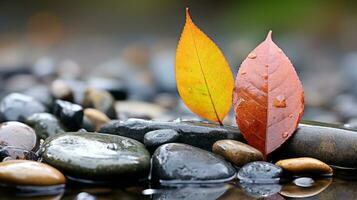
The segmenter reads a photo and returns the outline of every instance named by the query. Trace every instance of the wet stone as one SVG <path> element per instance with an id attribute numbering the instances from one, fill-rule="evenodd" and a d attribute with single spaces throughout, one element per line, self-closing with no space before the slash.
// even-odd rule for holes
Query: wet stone
<path id="1" fill-rule="evenodd" d="M 241 142 L 233 140 L 227 140 L 220 140 L 214 143 L 212 150 L 213 152 L 222 156 L 226 159 L 232 163 L 233 163 L 238 166 L 242 166 L 248 163 L 255 161 L 259 161 L 263 160 L 263 154 L 258 150 L 253 147 L 250 146 Z"/>
<path id="2" fill-rule="evenodd" d="M 281 160 L 276 163 L 276 165 L 293 174 L 312 174 L 316 175 L 323 174 L 332 174 L 333 172 L 332 168 L 323 162 L 314 158 L 306 157 L 303 157 L 299 158 L 293 158 L 289 159 Z"/>
<path id="3" fill-rule="evenodd" d="M 40 139 L 45 139 L 50 136 L 57 134 L 60 134 L 65 132 L 64 128 L 62 126 L 57 118 L 53 115 L 49 113 L 36 113 L 27 118 L 26 123 L 27 124 L 33 128 Z"/>
<path id="4" fill-rule="evenodd" d="M 27 125 L 20 122 L 16 122 L 10 121 L 12 122 L 5 122 L 1 124 L 0 125 L 0 146 L 4 147 L 6 146 L 10 146 L 20 148 L 26 150 L 32 150 L 35 148 L 37 140 L 36 134 L 34 130 L 30 127 Z"/>
<path id="5" fill-rule="evenodd" d="M 239 170 L 238 175 L 238 180 L 239 178 L 241 183 L 254 183 L 263 184 L 274 183 L 278 183 L 282 174 L 283 170 L 280 167 L 270 163 L 262 161 L 254 161 L 256 162 L 252 162 L 245 165 Z"/>
<path id="6" fill-rule="evenodd" d="M 236 171 L 230 163 L 212 153 L 189 145 L 176 143 L 168 143 L 170 144 L 165 144 L 156 149 L 152 158 L 152 179 L 156 180 L 160 180 L 161 184 L 170 184 L 186 182 L 190 183 L 193 182 L 204 182 L 206 181 L 223 182 L 230 180 L 234 177 Z"/>
<path id="7" fill-rule="evenodd" d="M 82 127 L 79 131 L 78 129 L 78 132 L 84 131 L 85 132 L 89 131 L 90 132 L 94 132 L 96 131 L 96 127 L 95 126 L 92 122 L 88 117 L 84 115 L 83 118 Z"/>
<path id="8" fill-rule="evenodd" d="M 12 185 L 33 186 L 48 186 L 64 184 L 65 182 L 65 178 L 61 172 L 54 168 L 46 164 L 33 161 L 19 160 L 9 160 L 11 161 L 0 162 L 0 182 L 4 184 Z"/>
<path id="9" fill-rule="evenodd" d="M 43 161 L 51 165 L 64 172 L 65 174 L 78 179 L 97 180 L 103 181 L 108 180 L 119 182 L 135 181 L 148 176 L 150 165 L 150 155 L 143 144 L 135 140 L 119 136 L 97 133 L 91 133 L 68 133 L 52 137 L 45 140 L 40 151 Z"/>
<path id="10" fill-rule="evenodd" d="M 156 130 L 165 129 L 170 129 L 174 130 L 178 132 L 180 136 L 180 143 L 188 144 L 197 147 L 207 150 L 211 151 L 212 146 L 215 142 L 219 140 L 225 139 L 244 140 L 238 129 L 233 127 L 227 126 L 221 126 L 217 124 L 187 121 L 173 122 L 163 122 L 146 120 L 138 119 L 129 119 L 125 121 L 113 120 L 108 123 L 101 128 L 100 132 L 123 136 L 135 139 L 142 142 L 144 141 L 144 135 L 148 132 Z"/>
<path id="11" fill-rule="evenodd" d="M 57 116 L 62 123 L 68 130 L 72 131 L 76 131 L 81 128 L 83 120 L 83 108 L 79 105 L 66 101 L 60 100 L 56 100 L 55 103 L 53 112 L 55 116 Z"/>
<path id="12" fill-rule="evenodd" d="M 32 151 L 30 151 L 19 148 L 8 146 L 0 148 L 0 162 L 6 160 L 18 160 L 16 159 L 25 160 L 32 160 L 37 161 L 38 159 L 38 155 Z"/>
<path id="13" fill-rule="evenodd" d="M 37 113 L 46 112 L 47 108 L 41 103 L 35 99 L 29 96 L 17 93 L 12 93 L 4 97 L 0 103 L 0 113 L 3 121 L 18 121 L 23 122 L 27 119 L 26 118 L 33 114 Z"/>
<path id="14" fill-rule="evenodd" d="M 62 80 L 58 79 L 54 81 L 53 81 L 51 85 L 51 92 L 54 98 L 57 99 L 73 102 L 74 98 L 74 96 L 73 92 L 71 88 L 68 83 Z"/>
<path id="15" fill-rule="evenodd" d="M 306 177 L 301 177 L 296 179 L 292 182 L 297 186 L 302 187 L 312 187 L 314 184 L 314 180 L 312 178 Z"/>
<path id="16" fill-rule="evenodd" d="M 128 95 L 128 90 L 125 84 L 121 81 L 117 79 L 113 79 L 100 77 L 101 78 L 96 77 L 92 77 L 87 81 L 89 86 L 89 87 L 107 91 L 117 100 L 123 100 L 127 99 Z"/>
<path id="17" fill-rule="evenodd" d="M 170 129 L 160 129 L 162 130 L 151 131 L 145 134 L 144 139 L 144 143 L 147 148 L 153 151 L 155 149 L 163 144 L 174 142 L 177 142 L 179 138 L 179 135 L 177 131 Z"/>
<path id="18" fill-rule="evenodd" d="M 83 105 L 86 108 L 94 108 L 106 114 L 109 118 L 114 119 L 118 118 L 115 109 L 115 101 L 112 95 L 108 92 L 103 90 L 99 90 L 91 88 L 88 88 L 85 92 L 84 96 Z"/>
<path id="19" fill-rule="evenodd" d="M 86 108 L 84 111 L 84 115 L 94 126 L 96 131 L 100 130 L 101 127 L 105 124 L 109 122 L 110 120 L 107 116 L 107 115 L 100 111 L 96 109 L 90 108 Z"/>

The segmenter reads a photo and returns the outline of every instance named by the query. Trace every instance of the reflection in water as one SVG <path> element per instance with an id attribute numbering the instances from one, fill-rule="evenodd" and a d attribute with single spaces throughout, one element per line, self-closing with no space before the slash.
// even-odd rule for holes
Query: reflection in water
<path id="1" fill-rule="evenodd" d="M 280 192 L 280 194 L 286 197 L 301 198 L 311 197 L 316 195 L 322 192 L 323 191 L 331 184 L 332 180 L 331 178 L 327 179 L 315 180 L 313 186 L 309 187 L 301 187 L 297 186 L 294 184 L 293 183 L 285 184 Z"/>
<path id="2" fill-rule="evenodd" d="M 133 200 L 147 199 L 162 200 L 233 200 L 237 199 L 242 200 L 255 200 L 259 199 L 272 200 L 295 199 L 326 200 L 342 199 L 345 200 L 356 199 L 357 195 L 357 181 L 350 181 L 338 179 L 327 179 L 316 179 L 314 184 L 315 185 L 309 188 L 299 187 L 293 184 L 292 182 L 284 185 L 273 184 L 268 186 L 266 185 L 238 185 L 230 184 L 209 186 L 193 186 L 173 188 L 167 188 L 167 187 L 151 189 L 146 189 L 149 187 L 130 187 L 121 189 L 117 187 L 112 188 L 108 187 L 73 188 L 68 188 L 64 195 L 28 198 L 14 197 L 14 193 L 7 193 L 5 189 L 0 189 L 0 199 L 9 200 L 24 199 L 57 200 L 61 199 L 68 200 L 72 200 L 76 198 L 78 194 L 85 192 L 93 196 L 97 199 L 104 200 L 118 199 Z"/>

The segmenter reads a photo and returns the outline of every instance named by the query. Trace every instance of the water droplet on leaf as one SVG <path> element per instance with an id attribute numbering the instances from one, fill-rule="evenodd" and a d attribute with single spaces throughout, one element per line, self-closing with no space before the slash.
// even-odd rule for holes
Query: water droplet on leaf
<path id="1" fill-rule="evenodd" d="M 289 134 L 287 133 L 289 132 L 284 132 L 282 135 L 283 138 L 287 138 Z"/>
<path id="2" fill-rule="evenodd" d="M 279 108 L 285 108 L 286 106 L 286 100 L 284 95 L 278 95 L 274 100 L 273 102 L 273 106 Z"/>
<path id="3" fill-rule="evenodd" d="M 256 54 L 252 52 L 252 54 L 251 52 L 248 56 L 248 58 L 253 59 L 254 59 L 258 56 Z"/>

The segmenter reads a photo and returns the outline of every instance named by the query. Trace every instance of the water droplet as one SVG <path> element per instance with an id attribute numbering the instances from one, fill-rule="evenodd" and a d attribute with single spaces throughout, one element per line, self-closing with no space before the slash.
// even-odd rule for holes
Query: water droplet
<path id="1" fill-rule="evenodd" d="M 113 143 L 111 143 L 107 145 L 107 149 L 113 150 L 117 150 L 118 148 L 117 144 Z"/>
<path id="2" fill-rule="evenodd" d="M 282 135 L 283 138 L 287 138 L 289 134 L 287 133 L 289 132 L 284 132 Z"/>
<path id="3" fill-rule="evenodd" d="M 282 50 L 282 49 L 279 48 L 278 51 L 280 53 L 284 52 Z"/>
<path id="4" fill-rule="evenodd" d="M 293 114 L 289 114 L 288 118 L 289 116 L 289 118 L 293 118 Z"/>
<path id="5" fill-rule="evenodd" d="M 286 106 L 286 100 L 284 95 L 278 95 L 274 100 L 273 102 L 273 106 L 279 108 L 285 108 Z"/>
<path id="6" fill-rule="evenodd" d="M 258 56 L 256 54 L 252 52 L 252 54 L 251 52 L 248 56 L 248 58 L 253 59 L 254 59 Z"/>
<path id="7" fill-rule="evenodd" d="M 246 71 L 242 71 L 241 74 L 242 75 L 246 74 L 247 72 Z"/>
<path id="8" fill-rule="evenodd" d="M 294 184 L 300 187 L 312 187 L 314 184 L 314 180 L 312 178 L 306 177 L 300 177 L 302 178 L 298 178 L 293 181 Z"/>

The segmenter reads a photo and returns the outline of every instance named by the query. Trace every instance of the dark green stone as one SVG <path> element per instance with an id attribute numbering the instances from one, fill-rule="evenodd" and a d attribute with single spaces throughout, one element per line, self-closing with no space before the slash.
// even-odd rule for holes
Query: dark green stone
<path id="1" fill-rule="evenodd" d="M 48 137 L 56 134 L 60 134 L 65 133 L 65 132 L 62 126 L 57 118 L 53 115 L 49 113 L 36 113 L 27 118 L 26 123 L 32 127 L 35 131 L 39 138 L 44 139 Z"/>

